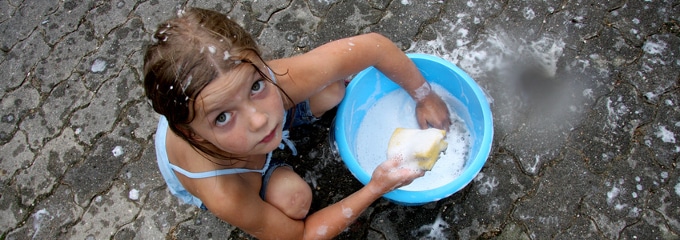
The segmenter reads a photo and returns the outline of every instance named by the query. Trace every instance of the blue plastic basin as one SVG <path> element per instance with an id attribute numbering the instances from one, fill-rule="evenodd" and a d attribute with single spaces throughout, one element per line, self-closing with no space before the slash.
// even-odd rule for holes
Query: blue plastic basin
<path id="1" fill-rule="evenodd" d="M 485 163 L 489 155 L 493 137 L 493 127 L 491 110 L 485 94 L 473 79 L 461 69 L 447 61 L 436 56 L 424 54 L 406 54 L 413 61 L 427 81 L 439 84 L 461 102 L 463 106 L 452 106 L 456 112 L 464 121 L 471 135 L 470 151 L 463 170 L 459 176 L 449 183 L 437 188 L 418 191 L 411 191 L 398 189 L 384 195 L 384 197 L 400 204 L 407 205 L 420 205 L 447 197 L 462 189 L 473 180 Z M 383 96 L 401 88 L 376 69 L 371 67 L 364 70 L 355 76 L 347 87 L 345 98 L 340 104 L 337 112 L 333 134 L 341 157 L 352 174 L 363 184 L 367 184 L 371 178 L 372 172 L 368 172 L 362 168 L 357 160 L 356 145 L 357 132 L 366 113 L 373 104 Z"/>

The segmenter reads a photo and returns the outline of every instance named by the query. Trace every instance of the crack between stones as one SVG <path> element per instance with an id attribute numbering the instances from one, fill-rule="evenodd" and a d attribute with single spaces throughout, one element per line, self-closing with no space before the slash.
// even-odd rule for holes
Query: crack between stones
<path id="1" fill-rule="evenodd" d="M 266 20 L 262 21 L 256 18 L 255 17 L 255 21 L 263 23 L 268 23 L 274 15 L 287 9 L 292 5 L 293 1 L 294 0 L 290 0 L 287 5 L 283 7 L 277 8 L 270 14 L 269 15 Z M 309 9 L 309 5 L 307 2 L 307 6 Z"/>
<path id="2" fill-rule="evenodd" d="M 420 39 L 426 28 L 435 23 L 441 20 L 441 16 L 445 13 L 445 9 L 447 5 L 444 2 L 439 8 L 437 14 L 436 13 L 434 17 L 429 18 L 425 20 L 418 26 L 418 30 L 411 40 L 415 42 L 416 42 Z"/>

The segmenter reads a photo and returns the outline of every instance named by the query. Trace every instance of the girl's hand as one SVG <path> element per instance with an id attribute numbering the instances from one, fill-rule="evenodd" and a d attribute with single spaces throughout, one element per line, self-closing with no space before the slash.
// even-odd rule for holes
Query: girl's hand
<path id="1" fill-rule="evenodd" d="M 434 91 L 430 91 L 428 94 L 421 98 L 416 100 L 416 117 L 419 125 L 421 129 L 432 127 L 448 131 L 451 124 L 450 115 L 448 108 L 446 104 Z"/>
<path id="2" fill-rule="evenodd" d="M 408 164 L 401 158 L 391 158 L 379 165 L 374 171 L 371 179 L 368 185 L 369 185 L 372 192 L 382 195 L 400 187 L 410 184 L 415 179 L 424 175 L 426 171 L 406 165 Z"/>

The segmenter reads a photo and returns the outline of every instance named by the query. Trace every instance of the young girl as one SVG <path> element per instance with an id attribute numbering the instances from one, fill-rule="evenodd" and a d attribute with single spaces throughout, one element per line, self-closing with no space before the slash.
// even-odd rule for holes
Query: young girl
<path id="1" fill-rule="evenodd" d="M 178 17 L 160 24 L 154 36 L 156 41 L 148 47 L 144 60 L 144 84 L 146 96 L 151 100 L 154 110 L 161 115 L 156 136 L 156 148 L 158 164 L 171 192 L 187 202 L 211 211 L 214 215 L 260 239 L 324 239 L 334 237 L 346 228 L 373 202 L 387 192 L 407 184 L 425 173 L 401 167 L 402 159 L 388 159 L 373 172 L 371 181 L 362 188 L 339 202 L 308 215 L 312 196 L 310 186 L 287 165 L 272 159 L 270 153 L 281 144 L 284 129 L 296 122 L 313 120 L 334 107 L 343 99 L 345 87 L 343 79 L 373 65 L 409 92 L 417 102 L 417 118 L 422 128 L 430 126 L 446 130 L 450 123 L 445 103 L 432 91 L 415 66 L 391 41 L 378 34 L 368 34 L 331 42 L 302 55 L 264 62 L 252 37 L 243 29 L 224 15 L 213 11 L 198 9 L 190 9 L 180 12 Z"/>

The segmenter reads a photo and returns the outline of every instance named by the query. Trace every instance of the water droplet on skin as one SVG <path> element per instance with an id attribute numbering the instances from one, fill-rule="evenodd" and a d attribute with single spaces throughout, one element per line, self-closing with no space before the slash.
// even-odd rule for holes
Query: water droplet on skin
<path id="1" fill-rule="evenodd" d="M 353 209 L 348 207 L 342 206 L 342 211 L 343 215 L 347 218 L 351 218 L 352 217 L 354 213 L 353 214 Z"/>
<path id="2" fill-rule="evenodd" d="M 323 225 L 321 226 L 317 229 L 317 235 L 321 236 L 325 236 L 327 234 L 328 226 Z"/>

